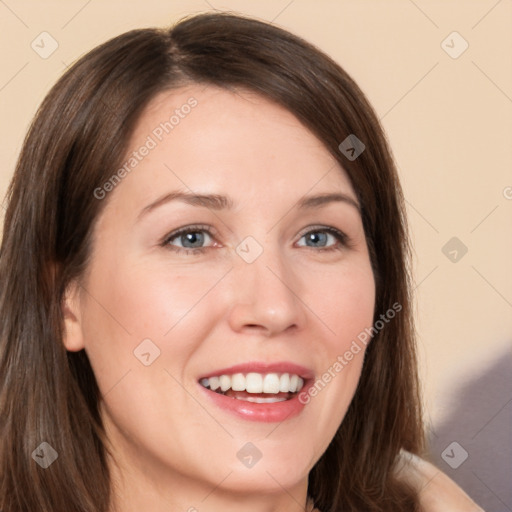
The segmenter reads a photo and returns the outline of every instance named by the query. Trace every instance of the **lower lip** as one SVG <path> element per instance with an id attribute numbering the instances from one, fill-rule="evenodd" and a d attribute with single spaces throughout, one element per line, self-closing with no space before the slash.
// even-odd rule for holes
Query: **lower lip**
<path id="1" fill-rule="evenodd" d="M 282 422 L 297 416 L 303 411 L 305 405 L 299 401 L 299 395 L 308 389 L 305 384 L 300 393 L 295 394 L 291 399 L 279 402 L 269 403 L 255 403 L 233 398 L 210 390 L 198 383 L 199 386 L 209 399 L 219 407 L 241 418 L 251 421 L 271 423 L 272 422 Z"/>

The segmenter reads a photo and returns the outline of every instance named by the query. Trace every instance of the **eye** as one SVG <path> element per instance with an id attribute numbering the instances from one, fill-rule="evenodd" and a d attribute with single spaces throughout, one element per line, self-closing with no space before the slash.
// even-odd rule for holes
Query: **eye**
<path id="1" fill-rule="evenodd" d="M 195 253 L 203 252 L 206 248 L 210 247 L 213 240 L 213 235 L 207 227 L 201 226 L 187 226 L 168 235 L 163 242 L 163 245 L 176 252 Z"/>
<path id="2" fill-rule="evenodd" d="M 173 232 L 166 236 L 161 245 L 177 253 L 194 254 L 203 253 L 207 248 L 215 247 L 214 236 L 208 226 L 188 226 Z M 323 251 L 339 250 L 349 245 L 349 240 L 346 234 L 332 227 L 321 227 L 311 229 L 301 236 L 298 246 L 311 248 Z M 302 239 L 305 243 L 301 243 Z"/>
<path id="3" fill-rule="evenodd" d="M 335 250 L 347 246 L 348 236 L 336 229 L 331 227 L 322 227 L 310 230 L 301 236 L 301 240 L 305 240 L 305 243 L 298 243 L 299 246 L 304 246 L 314 248 L 318 248 L 321 250 Z"/>

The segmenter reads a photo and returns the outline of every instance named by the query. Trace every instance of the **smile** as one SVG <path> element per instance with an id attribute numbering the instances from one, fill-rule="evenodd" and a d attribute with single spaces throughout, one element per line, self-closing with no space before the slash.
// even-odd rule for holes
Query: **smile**
<path id="1" fill-rule="evenodd" d="M 277 422 L 288 421 L 300 415 L 305 405 L 299 398 L 299 393 L 304 393 L 314 384 L 315 374 L 313 370 L 302 365 L 287 361 L 275 362 L 267 362 L 253 361 L 222 368 L 218 368 L 198 377 L 197 383 L 200 393 L 208 403 L 230 415 L 234 415 L 246 421 L 259 422 Z"/>
<path id="2" fill-rule="evenodd" d="M 265 374 L 252 372 L 247 374 L 237 373 L 230 375 L 225 374 L 201 379 L 200 384 L 207 389 L 231 398 L 256 403 L 272 403 L 285 401 L 290 399 L 304 387 L 304 380 L 296 374 L 284 373 L 267 373 Z"/>

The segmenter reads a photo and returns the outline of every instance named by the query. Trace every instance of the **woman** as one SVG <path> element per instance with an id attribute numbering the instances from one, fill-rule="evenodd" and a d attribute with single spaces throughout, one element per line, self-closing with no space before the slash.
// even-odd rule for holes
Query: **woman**
<path id="1" fill-rule="evenodd" d="M 64 75 L 46 97 L 27 136 L 10 189 L 1 252 L 1 391 L 0 508 L 5 511 L 109 511 L 162 510 L 347 511 L 480 510 L 451 480 L 419 457 L 424 451 L 407 268 L 408 249 L 402 196 L 393 162 L 378 120 L 359 88 L 336 63 L 304 41 L 269 24 L 229 14 L 203 14 L 182 21 L 169 30 L 142 29 L 126 33 L 89 52 Z"/>

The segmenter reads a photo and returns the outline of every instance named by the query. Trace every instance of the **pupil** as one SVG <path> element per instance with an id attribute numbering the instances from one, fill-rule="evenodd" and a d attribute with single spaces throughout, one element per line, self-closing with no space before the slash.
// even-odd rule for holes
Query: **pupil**
<path id="1" fill-rule="evenodd" d="M 309 241 L 310 241 L 314 244 L 320 245 L 324 246 L 327 240 L 327 235 L 324 233 L 313 233 L 309 235 Z"/>
<path id="2" fill-rule="evenodd" d="M 202 244 L 204 239 L 204 235 L 200 233 L 196 232 L 192 232 L 194 233 L 188 233 L 184 235 L 182 235 L 182 240 L 183 246 L 190 247 L 200 247 Z"/>

